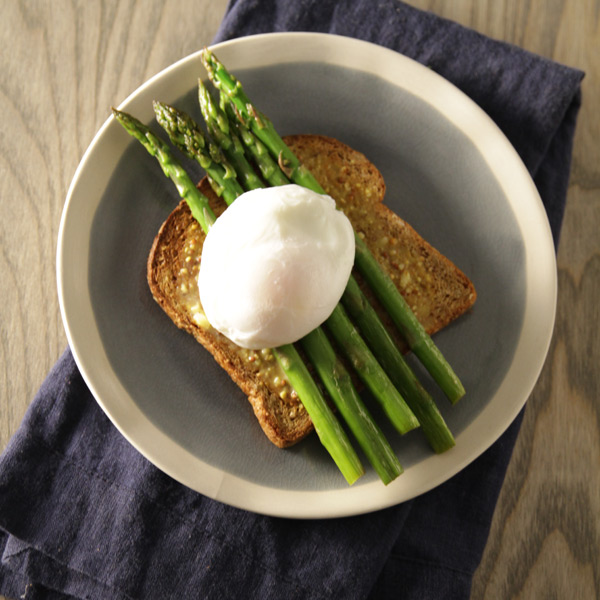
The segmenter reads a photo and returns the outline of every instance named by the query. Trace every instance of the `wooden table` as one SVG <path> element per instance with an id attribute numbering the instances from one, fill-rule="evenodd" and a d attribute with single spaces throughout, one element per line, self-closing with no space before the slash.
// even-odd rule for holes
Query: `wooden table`
<path id="1" fill-rule="evenodd" d="M 600 113 L 600 0 L 505 2 L 494 0 L 413 1 L 409 3 L 555 60 L 587 71 L 583 84 L 584 102 L 578 123 L 569 196 L 559 252 L 559 294 L 556 332 L 543 373 L 528 403 L 523 425 L 495 514 L 487 547 L 473 584 L 472 599 L 543 598 L 591 599 L 600 597 L 600 393 L 596 373 L 600 363 L 599 319 L 600 277 Z M 162 68 L 210 42 L 225 9 L 226 0 L 110 1 L 83 3 L 3 0 L 0 27 L 0 115 L 1 141 L 0 156 L 0 305 L 2 309 L 0 324 L 0 448 L 4 447 L 17 428 L 40 383 L 66 346 L 56 292 L 55 253 L 61 211 L 68 186 L 84 151 L 113 106 Z"/>

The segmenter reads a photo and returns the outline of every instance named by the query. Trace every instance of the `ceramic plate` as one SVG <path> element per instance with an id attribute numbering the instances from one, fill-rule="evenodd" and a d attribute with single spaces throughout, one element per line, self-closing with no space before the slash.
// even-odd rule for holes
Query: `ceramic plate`
<path id="1" fill-rule="evenodd" d="M 439 457 L 432 453 L 418 430 L 401 437 L 389 434 L 406 472 L 386 488 L 372 471 L 349 488 L 314 436 L 286 451 L 275 448 L 263 435 L 244 396 L 199 344 L 173 325 L 151 297 L 145 278 L 146 257 L 159 226 L 179 201 L 175 190 L 154 159 L 110 117 L 95 137 L 79 165 L 68 194 L 60 229 L 57 263 L 62 316 L 75 360 L 99 404 L 125 437 L 154 464 L 180 482 L 212 498 L 251 511 L 293 518 L 322 518 L 365 513 L 406 501 L 442 483 L 475 459 L 501 435 L 522 408 L 537 379 L 547 352 L 553 327 L 556 297 L 556 268 L 554 250 L 545 211 L 529 175 L 511 145 L 488 117 L 460 91 L 425 67 L 394 52 L 364 42 L 323 34 L 285 33 L 244 38 L 214 46 L 215 53 L 241 80 L 252 101 L 273 120 L 281 134 L 316 133 L 332 136 L 363 152 L 381 169 L 387 184 L 386 203 L 472 278 L 479 294 L 476 307 L 434 338 L 465 384 L 468 395 L 452 408 L 434 386 L 430 388 L 458 441 L 455 448 Z M 206 76 L 197 53 L 164 70 L 133 93 L 120 107 L 148 123 L 153 123 L 152 99 L 172 103 L 202 120 L 196 100 L 197 78 Z M 186 162 L 192 176 L 199 179 L 203 172 Z"/>

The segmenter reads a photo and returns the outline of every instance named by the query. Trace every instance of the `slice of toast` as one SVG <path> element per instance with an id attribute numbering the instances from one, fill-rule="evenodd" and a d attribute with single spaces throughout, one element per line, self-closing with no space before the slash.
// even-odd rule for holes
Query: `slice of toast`
<path id="1" fill-rule="evenodd" d="M 436 250 L 382 203 L 385 192 L 383 177 L 364 155 L 331 138 L 312 135 L 288 136 L 285 141 L 347 216 L 380 263 L 388 272 L 428 332 L 434 333 L 468 310 L 475 303 L 476 293 L 473 284 L 455 265 Z M 154 241 L 148 260 L 147 272 L 149 285 L 154 298 L 176 325 L 191 334 L 203 345 L 246 395 L 265 434 L 276 446 L 285 447 L 296 444 L 313 430 L 311 420 L 269 350 L 253 351 L 238 347 L 210 326 L 202 311 L 196 282 L 199 270 L 204 233 L 191 215 L 186 203 L 182 201 L 162 225 Z M 208 197 L 217 217 L 226 207 L 216 196 L 205 178 L 199 184 L 201 191 Z"/>

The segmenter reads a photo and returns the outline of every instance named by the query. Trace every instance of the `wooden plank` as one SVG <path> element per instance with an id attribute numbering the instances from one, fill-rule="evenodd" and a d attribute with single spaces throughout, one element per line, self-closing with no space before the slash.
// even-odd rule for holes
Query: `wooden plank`
<path id="1" fill-rule="evenodd" d="M 503 40 L 564 64 L 584 70 L 587 74 L 582 86 L 584 101 L 579 115 L 568 200 L 558 255 L 559 289 L 556 330 L 548 358 L 539 381 L 528 403 L 522 428 L 496 510 L 487 547 L 473 583 L 471 600 L 503 598 L 573 598 L 591 600 L 600 597 L 600 389 L 598 382 L 600 343 L 598 334 L 600 286 L 600 114 L 597 109 L 600 92 L 600 3 L 596 1 L 500 1 L 456 0 L 451 2 L 413 1 L 408 4 L 429 10 L 475 29 L 488 36 Z"/>

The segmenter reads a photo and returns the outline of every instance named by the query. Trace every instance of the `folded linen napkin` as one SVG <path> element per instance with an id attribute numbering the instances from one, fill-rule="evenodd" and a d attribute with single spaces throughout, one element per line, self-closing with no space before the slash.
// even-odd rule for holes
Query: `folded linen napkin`
<path id="1" fill-rule="evenodd" d="M 173 481 L 136 452 L 106 418 L 87 389 L 68 349 L 52 370 L 33 401 L 22 424 L 0 458 L 0 592 L 11 598 L 43 599 L 286 598 L 310 599 L 327 598 L 466 598 L 488 534 L 493 511 L 520 424 L 519 417 L 495 445 L 453 479 L 417 499 L 376 513 L 343 519 L 298 521 L 260 516 L 215 502 Z M 520 154 L 539 188 L 557 244 L 566 197 L 573 134 L 579 104 L 582 73 L 485 37 L 450 22 L 395 1 L 271 0 L 232 0 L 215 41 L 268 31 L 321 31 L 365 39 L 392 48 L 423 63 L 446 77 L 474 99 L 502 128 Z"/>

